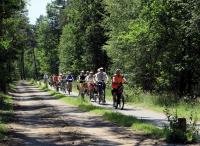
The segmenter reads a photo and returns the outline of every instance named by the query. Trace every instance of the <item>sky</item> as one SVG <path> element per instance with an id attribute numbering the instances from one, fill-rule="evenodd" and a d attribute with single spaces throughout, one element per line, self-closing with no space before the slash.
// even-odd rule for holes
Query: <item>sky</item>
<path id="1" fill-rule="evenodd" d="M 53 0 L 29 0 L 27 7 L 28 11 L 28 16 L 31 24 L 35 24 L 35 23 L 37 19 L 37 17 L 38 19 L 40 15 L 46 15 L 46 7 L 47 3 L 49 3 Z"/>

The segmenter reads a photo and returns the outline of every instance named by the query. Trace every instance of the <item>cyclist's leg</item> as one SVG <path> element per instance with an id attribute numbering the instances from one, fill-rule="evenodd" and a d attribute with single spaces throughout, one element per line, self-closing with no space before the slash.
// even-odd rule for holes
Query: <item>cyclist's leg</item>
<path id="1" fill-rule="evenodd" d="M 118 90 L 114 88 L 113 88 L 111 92 L 112 92 L 113 100 L 113 106 L 115 107 L 117 104 L 117 92 Z"/>
<path id="2" fill-rule="evenodd" d="M 120 100 L 122 93 L 117 93 L 117 104 L 120 104 Z"/>
<path id="3" fill-rule="evenodd" d="M 103 98 L 105 104 L 106 100 L 106 98 L 105 100 L 106 96 L 106 85 L 103 81 L 103 89 L 104 93 L 103 91 Z"/>
<path id="4" fill-rule="evenodd" d="M 71 91 L 72 93 L 72 82 L 69 82 L 69 95 L 70 93 Z"/>

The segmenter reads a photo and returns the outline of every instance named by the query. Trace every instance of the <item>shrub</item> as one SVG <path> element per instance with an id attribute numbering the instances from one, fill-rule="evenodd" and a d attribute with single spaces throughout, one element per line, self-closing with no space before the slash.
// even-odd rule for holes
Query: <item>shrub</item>
<path id="1" fill-rule="evenodd" d="M 178 117 L 177 111 L 177 109 L 175 113 L 174 113 L 167 108 L 164 111 L 167 117 L 169 122 L 169 126 L 166 126 L 166 129 L 167 133 L 166 138 L 168 142 L 183 143 L 193 143 L 197 142 L 199 133 L 198 132 L 198 128 L 196 122 L 196 118 L 195 118 L 193 113 L 191 113 L 190 118 L 188 121 L 188 123 L 186 122 L 186 118 L 182 118 Z"/>

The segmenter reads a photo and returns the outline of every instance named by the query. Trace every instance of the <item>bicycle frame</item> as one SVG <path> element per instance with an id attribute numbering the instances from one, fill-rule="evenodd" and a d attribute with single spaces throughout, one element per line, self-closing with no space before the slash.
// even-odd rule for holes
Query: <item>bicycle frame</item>
<path id="1" fill-rule="evenodd" d="M 99 81 L 97 84 L 98 87 L 97 88 L 99 101 L 99 105 L 102 101 L 104 104 L 105 100 L 105 85 L 104 81 Z"/>
<path id="2" fill-rule="evenodd" d="M 119 106 L 121 110 L 124 108 L 124 104 L 125 100 L 124 97 L 125 99 L 124 94 L 124 88 L 122 84 L 120 87 L 115 90 L 117 91 L 114 91 L 113 96 L 113 105 L 117 110 L 118 106 Z"/>

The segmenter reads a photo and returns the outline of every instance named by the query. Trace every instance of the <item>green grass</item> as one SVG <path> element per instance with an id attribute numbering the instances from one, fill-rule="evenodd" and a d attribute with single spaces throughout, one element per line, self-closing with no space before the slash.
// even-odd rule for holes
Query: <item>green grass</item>
<path id="1" fill-rule="evenodd" d="M 8 139 L 7 138 L 6 134 L 8 129 L 7 128 L 6 123 L 8 123 L 11 119 L 13 115 L 12 116 L 13 112 L 12 100 L 11 96 L 6 95 L 2 93 L 0 93 L 0 141 L 4 140 Z"/>
<path id="2" fill-rule="evenodd" d="M 164 138 L 166 134 L 165 130 L 157 128 L 157 127 L 149 123 L 147 123 L 132 116 L 123 115 L 123 114 L 117 112 L 113 112 L 112 110 L 94 106 L 88 101 L 82 101 L 80 97 L 76 98 L 66 96 L 55 91 L 50 90 L 45 87 L 44 85 L 40 84 L 38 85 L 37 83 L 37 85 L 40 89 L 48 91 L 52 96 L 56 97 L 60 100 L 64 101 L 66 103 L 71 105 L 76 106 L 82 111 L 86 112 L 90 112 L 102 116 L 105 120 L 110 121 L 118 125 L 118 126 L 122 126 L 127 127 L 134 131 L 138 131 L 142 132 L 146 135 L 150 136 L 154 138 Z"/>
<path id="3" fill-rule="evenodd" d="M 135 99 L 136 100 L 129 103 L 130 104 L 134 106 L 137 106 L 142 107 L 148 109 L 154 110 L 155 111 L 164 113 L 163 112 L 163 111 L 166 107 L 171 109 L 173 110 L 177 110 L 178 114 L 180 117 L 184 117 L 187 119 L 189 119 L 192 112 L 194 114 L 197 120 L 200 120 L 200 112 L 197 111 L 200 111 L 200 103 L 198 102 L 194 103 L 196 104 L 190 103 L 188 103 L 183 100 L 176 101 L 175 97 L 174 97 L 163 95 L 157 95 L 145 94 L 141 94 L 137 96 L 139 97 L 135 97 L 136 98 L 139 98 L 140 101 L 139 101 L 136 99 Z M 132 99 L 133 100 L 134 100 L 134 97 L 131 97 Z"/>

